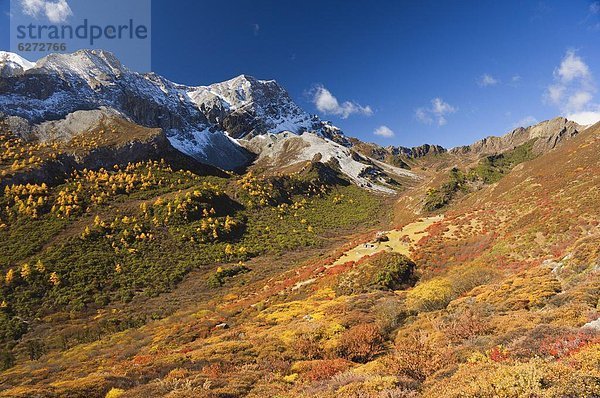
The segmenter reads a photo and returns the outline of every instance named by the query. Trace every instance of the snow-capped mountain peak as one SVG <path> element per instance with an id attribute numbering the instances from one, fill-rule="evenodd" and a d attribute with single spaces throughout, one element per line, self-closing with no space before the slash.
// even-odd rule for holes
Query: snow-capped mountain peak
<path id="1" fill-rule="evenodd" d="M 36 69 L 41 69 L 67 77 L 74 76 L 84 79 L 92 87 L 99 83 L 109 84 L 115 79 L 120 77 L 124 74 L 129 72 L 112 53 L 102 50 L 80 50 L 71 54 L 51 54 L 39 60 L 36 64 Z"/>
<path id="2" fill-rule="evenodd" d="M 297 134 L 307 131 L 317 130 L 319 126 L 315 124 L 310 115 L 296 105 L 285 89 L 274 80 L 260 80 L 245 74 L 223 82 L 207 86 L 189 87 L 188 95 L 210 121 L 216 124 L 236 138 L 271 133 L 275 134 L 286 131 Z"/>
<path id="3" fill-rule="evenodd" d="M 12 52 L 0 51 L 0 63 L 4 63 L 11 62 L 19 65 L 25 70 L 32 69 L 35 65 L 35 63 L 27 60 L 24 58 Z"/>
<path id="4" fill-rule="evenodd" d="M 232 110 L 237 110 L 264 97 L 264 94 L 268 91 L 279 94 L 277 96 L 287 96 L 285 90 L 278 85 L 274 80 L 260 80 L 248 75 L 243 74 L 227 81 L 210 85 L 202 88 L 227 102 Z"/>
<path id="5" fill-rule="evenodd" d="M 4 51 L 0 51 L 0 77 L 7 77 L 11 76 L 15 74 L 22 73 L 30 69 L 34 68 L 36 64 L 27 60 L 24 58 L 14 53 Z"/>

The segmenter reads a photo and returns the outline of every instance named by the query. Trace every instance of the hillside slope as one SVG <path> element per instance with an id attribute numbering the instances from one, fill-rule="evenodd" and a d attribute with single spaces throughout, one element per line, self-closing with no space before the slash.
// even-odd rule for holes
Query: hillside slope
<path id="1" fill-rule="evenodd" d="M 0 53 L 0 273 L 0 397 L 373 397 L 600 397 L 600 124 L 586 128 L 560 117 L 449 151 L 439 146 L 383 147 L 346 137 L 338 128 L 304 112 L 276 82 L 243 75 L 222 83 L 193 87 L 176 84 L 154 74 L 141 75 L 127 70 L 111 54 L 98 50 L 64 55 L 50 55 L 34 64 L 8 53 Z"/>
<path id="2" fill-rule="evenodd" d="M 323 246 L 294 253 L 269 254 L 238 264 L 237 244 L 220 246 L 231 262 L 196 270 L 178 287 L 151 300 L 133 299 L 130 304 L 101 307 L 89 325 L 90 334 L 81 329 L 85 318 L 45 316 L 16 348 L 16 365 L 2 373 L 3 396 L 102 396 L 110 390 L 132 397 L 153 396 L 201 397 L 250 396 L 314 397 L 397 396 L 403 397 L 592 396 L 600 395 L 600 331 L 598 326 L 600 293 L 600 191 L 600 125 L 593 126 L 546 154 L 516 166 L 498 182 L 486 186 L 449 207 L 443 216 L 399 225 L 394 231 L 376 235 L 383 225 Z M 370 202 L 342 190 L 315 200 L 307 207 L 299 197 L 276 212 L 284 219 L 276 228 L 282 228 L 298 216 L 305 218 L 294 227 L 296 232 L 308 222 L 313 228 L 326 220 L 323 214 L 340 214 L 350 228 L 358 222 L 341 209 L 354 210 L 363 220 L 374 215 L 358 209 Z M 130 324 L 109 328 L 116 312 L 121 320 L 135 314 L 155 314 L 155 320 L 130 318 Z M 374 248 L 372 257 L 337 261 L 355 248 Z M 248 176 L 240 184 L 255 193 L 263 184 Z M 248 231 L 264 230 L 266 219 L 252 227 L 252 212 L 247 213 Z M 72 327 L 53 338 L 47 333 L 67 321 Z M 276 246 L 281 238 L 261 236 L 257 242 Z M 274 198 L 273 192 L 254 203 L 261 207 Z M 129 274 L 133 269 L 121 267 L 120 273 Z M 20 279 L 14 272 L 10 284 Z M 187 231 L 185 221 L 177 226 Z"/>

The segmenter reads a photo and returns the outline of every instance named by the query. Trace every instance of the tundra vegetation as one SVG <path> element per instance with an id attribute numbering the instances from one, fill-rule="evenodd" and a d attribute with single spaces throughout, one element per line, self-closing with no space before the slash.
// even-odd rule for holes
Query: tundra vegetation
<path id="1" fill-rule="evenodd" d="M 186 397 L 600 397 L 600 208 L 599 204 L 600 168 L 598 130 L 578 135 L 553 152 L 534 158 L 530 142 L 504 154 L 482 159 L 472 169 L 445 168 L 449 180 L 440 188 L 430 187 L 425 209 L 446 212 L 413 241 L 407 238 L 408 256 L 389 250 L 344 263 L 337 260 L 360 243 L 372 241 L 377 231 L 414 225 L 421 214 L 390 227 L 392 199 L 334 179 L 319 166 L 293 173 L 268 175 L 254 172 L 215 178 L 175 169 L 165 161 L 150 161 L 101 169 L 75 171 L 66 181 L 6 183 L 22 169 L 41 167 L 48 147 L 24 143 L 7 133 L 1 134 L 3 190 L 0 200 L 0 336 L 1 396 Z"/>

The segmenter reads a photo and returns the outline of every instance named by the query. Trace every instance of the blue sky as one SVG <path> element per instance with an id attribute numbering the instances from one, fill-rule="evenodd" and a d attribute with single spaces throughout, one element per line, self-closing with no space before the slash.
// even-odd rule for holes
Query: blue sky
<path id="1" fill-rule="evenodd" d="M 208 84 L 246 73 L 261 79 L 276 79 L 304 109 L 334 122 L 350 135 L 385 145 L 417 145 L 428 142 L 450 147 L 469 143 L 484 136 L 502 134 L 518 124 L 526 124 L 562 115 L 570 115 L 583 121 L 600 117 L 600 95 L 596 91 L 600 70 L 600 3 L 582 0 L 554 1 L 296 1 L 179 1 L 153 0 L 152 5 L 152 65 L 154 71 L 174 81 L 187 84 Z M 8 9 L 8 0 L 0 0 L 0 7 Z M 7 17 L 3 12 L 1 26 L 5 29 Z M 8 43 L 0 42 L 5 49 Z"/>

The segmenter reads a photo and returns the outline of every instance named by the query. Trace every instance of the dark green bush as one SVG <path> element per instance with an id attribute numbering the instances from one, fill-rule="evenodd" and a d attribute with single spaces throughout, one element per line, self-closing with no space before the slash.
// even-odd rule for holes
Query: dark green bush
<path id="1" fill-rule="evenodd" d="M 340 295 L 346 295 L 357 294 L 375 290 L 398 290 L 407 288 L 411 286 L 416 282 L 416 278 L 414 274 L 416 266 L 415 263 L 402 254 L 389 252 L 383 252 L 374 256 L 355 265 L 353 269 L 341 275 L 338 279 L 335 289 L 336 293 Z"/>

